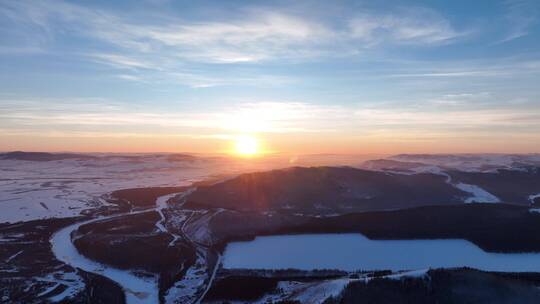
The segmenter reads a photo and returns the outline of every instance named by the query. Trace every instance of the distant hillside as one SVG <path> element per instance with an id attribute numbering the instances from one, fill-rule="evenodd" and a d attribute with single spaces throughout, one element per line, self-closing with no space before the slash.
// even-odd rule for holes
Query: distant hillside
<path id="1" fill-rule="evenodd" d="M 67 159 L 92 159 L 97 158 L 90 155 L 67 153 L 58 153 L 36 152 L 31 152 L 15 151 L 13 152 L 9 152 L 0 154 L 0 159 L 18 160 L 33 161 L 51 161 Z"/>
<path id="2" fill-rule="evenodd" d="M 533 202 L 532 196 L 540 194 L 540 167 L 529 166 L 527 167 L 522 167 L 518 170 L 513 170 L 499 169 L 495 172 L 474 172 L 448 171 L 452 178 L 463 183 L 476 185 L 499 198 L 503 201 L 508 202 L 527 205 Z"/>
<path id="3" fill-rule="evenodd" d="M 540 154 L 401 154 L 392 156 L 388 158 L 395 161 L 406 162 L 412 162 L 438 166 L 443 169 L 451 169 L 463 171 L 487 172 L 489 171 L 494 172 L 498 169 L 511 169 L 526 166 L 540 166 Z"/>
<path id="4" fill-rule="evenodd" d="M 446 177 L 434 174 L 425 174 L 405 175 L 374 171 L 370 171 L 347 167 L 315 167 L 309 168 L 293 167 L 295 168 L 256 173 L 244 174 L 230 180 L 217 184 L 199 188 L 189 196 L 187 206 L 196 207 L 218 207 L 248 211 L 256 211 L 273 210 L 319 214 L 343 213 L 357 211 L 397 209 L 428 205 L 440 205 L 461 203 L 468 194 L 446 183 Z"/>
<path id="5" fill-rule="evenodd" d="M 36 152 L 13 151 L 15 152 L 0 153 L 0 159 L 32 161 L 52 161 L 68 159 L 79 159 L 90 160 L 94 159 L 99 160 L 106 160 L 119 159 L 137 161 L 151 161 L 157 159 L 162 159 L 171 162 L 175 162 L 194 161 L 198 159 L 196 156 L 181 153 L 171 154 L 98 154 L 94 155 L 74 153 L 58 153 Z"/>
<path id="6" fill-rule="evenodd" d="M 416 162 L 412 162 L 400 161 L 389 159 L 376 159 L 374 160 L 369 160 L 364 162 L 361 167 L 368 170 L 377 170 L 394 171 L 409 172 L 414 173 L 415 169 L 430 166 L 424 163 Z"/>

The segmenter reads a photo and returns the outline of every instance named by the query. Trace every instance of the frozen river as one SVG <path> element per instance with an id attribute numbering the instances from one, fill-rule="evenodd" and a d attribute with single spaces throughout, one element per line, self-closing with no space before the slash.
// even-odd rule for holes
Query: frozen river
<path id="1" fill-rule="evenodd" d="M 326 234 L 286 235 L 258 237 L 254 240 L 246 242 L 231 242 L 226 248 L 223 259 L 223 268 L 280 269 L 293 268 L 306 270 L 317 269 L 364 270 L 410 270 L 432 268 L 445 268 L 465 266 L 488 271 L 521 272 L 540 272 L 540 253 L 506 254 L 485 252 L 470 241 L 456 239 L 436 240 L 371 240 L 360 234 L 347 233 L 349 234 Z"/>

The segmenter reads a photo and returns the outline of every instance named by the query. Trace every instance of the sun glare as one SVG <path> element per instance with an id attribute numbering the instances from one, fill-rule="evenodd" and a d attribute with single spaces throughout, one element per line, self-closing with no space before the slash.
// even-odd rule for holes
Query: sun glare
<path id="1" fill-rule="evenodd" d="M 236 139 L 235 147 L 236 149 L 236 153 L 240 155 L 247 156 L 252 156 L 258 153 L 258 144 L 257 139 L 251 136 L 241 136 Z"/>

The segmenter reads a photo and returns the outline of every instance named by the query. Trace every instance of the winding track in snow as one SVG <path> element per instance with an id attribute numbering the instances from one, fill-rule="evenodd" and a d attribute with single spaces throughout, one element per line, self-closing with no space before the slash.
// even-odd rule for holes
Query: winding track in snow
<path id="1" fill-rule="evenodd" d="M 180 238 L 179 236 L 169 231 L 163 223 L 164 223 L 166 219 L 162 209 L 167 209 L 167 204 L 168 200 L 174 197 L 180 193 L 174 193 L 172 194 L 166 195 L 159 197 L 156 201 L 156 208 L 155 210 L 159 213 L 160 217 L 160 219 L 155 225 L 158 229 L 164 233 L 166 233 L 170 234 L 173 238 L 174 239 L 170 241 L 168 245 L 169 247 L 173 246 L 176 241 Z M 184 194 L 182 198 L 186 195 Z"/>
<path id="2" fill-rule="evenodd" d="M 125 292 L 127 303 L 159 303 L 157 282 L 157 278 L 153 277 L 148 277 L 144 278 L 136 275 L 129 271 L 117 269 L 92 260 L 81 255 L 73 243 L 71 237 L 71 233 L 79 228 L 80 226 L 102 220 L 110 219 L 127 215 L 148 212 L 148 210 L 138 212 L 128 213 L 94 219 L 76 223 L 66 227 L 58 231 L 51 237 L 52 251 L 57 259 L 73 267 L 109 278 L 119 284 Z"/>
<path id="3" fill-rule="evenodd" d="M 219 269 L 221 261 L 222 256 L 218 252 L 218 256 L 215 265 L 206 287 L 204 291 L 197 301 L 195 302 L 198 304 L 200 304 L 202 300 L 203 300 L 207 293 L 210 289 L 217 273 L 218 268 Z"/>
<path id="4" fill-rule="evenodd" d="M 182 200 L 196 189 L 192 188 L 184 192 L 164 195 L 157 198 L 155 208 L 129 212 L 96 218 L 72 224 L 54 233 L 50 240 L 52 247 L 52 251 L 57 259 L 75 268 L 106 277 L 120 285 L 124 291 L 126 296 L 126 302 L 130 304 L 147 303 L 159 303 L 159 299 L 158 276 L 141 277 L 128 270 L 122 270 L 92 260 L 80 254 L 74 245 L 71 238 L 71 234 L 81 226 L 95 222 L 117 218 L 129 215 L 139 214 L 154 211 L 160 213 L 160 220 L 155 224 L 156 228 L 162 232 L 171 234 L 174 237 L 169 246 L 173 245 L 175 241 L 181 237 L 169 231 L 164 224 L 166 219 L 163 210 L 167 208 L 167 201 L 178 194 Z M 219 268 L 222 256 L 218 254 L 217 260 L 213 268 L 202 294 L 194 301 L 199 304 L 204 298 L 211 286 Z M 193 210 L 190 215 L 184 222 L 180 231 L 183 237 L 199 250 L 209 250 L 209 248 L 192 239 L 183 231 L 195 212 Z M 211 216 L 209 220 L 214 216 L 223 210 L 219 210 Z M 182 201 L 180 207 L 186 202 Z"/>
<path id="5" fill-rule="evenodd" d="M 117 218 L 124 216 L 150 212 L 154 210 L 158 212 L 162 217 L 160 221 L 156 223 L 156 227 L 165 233 L 169 233 L 163 225 L 164 217 L 162 209 L 166 208 L 166 204 L 169 199 L 180 193 L 175 193 L 158 197 L 155 208 L 132 212 L 122 213 L 104 217 L 100 217 L 93 219 L 76 223 L 68 226 L 56 232 L 51 238 L 52 251 L 57 259 L 75 268 L 77 268 L 109 278 L 119 284 L 125 292 L 127 303 L 159 303 L 159 293 L 157 277 L 144 277 L 138 276 L 130 271 L 118 269 L 92 260 L 81 255 L 73 243 L 71 237 L 71 233 L 83 225 L 99 221 Z"/>

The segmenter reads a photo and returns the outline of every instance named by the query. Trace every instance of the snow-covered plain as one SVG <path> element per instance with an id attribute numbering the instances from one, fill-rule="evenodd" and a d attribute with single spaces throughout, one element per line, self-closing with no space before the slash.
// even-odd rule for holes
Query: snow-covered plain
<path id="1" fill-rule="evenodd" d="M 485 252 L 469 241 L 456 239 L 436 240 L 370 240 L 360 234 L 349 234 L 284 235 L 257 237 L 254 241 L 229 243 L 226 248 L 223 259 L 223 267 L 231 269 L 243 268 L 252 269 L 282 269 L 293 268 L 305 270 L 322 269 L 337 269 L 349 271 L 362 270 L 390 270 L 394 271 L 436 268 L 470 267 L 486 271 L 535 272 L 540 272 L 540 253 L 513 254 L 491 253 Z"/>
<path id="2" fill-rule="evenodd" d="M 93 159 L 72 159 L 47 161 L 0 160 L 0 222 L 13 222 L 49 218 L 70 217 L 79 215 L 84 209 L 91 209 L 107 203 L 103 200 L 103 195 L 119 189 L 139 187 L 176 186 L 188 185 L 195 181 L 205 179 L 211 175 L 220 173 L 220 166 L 204 160 L 186 161 L 169 161 L 165 155 L 143 157 L 105 157 Z"/>

